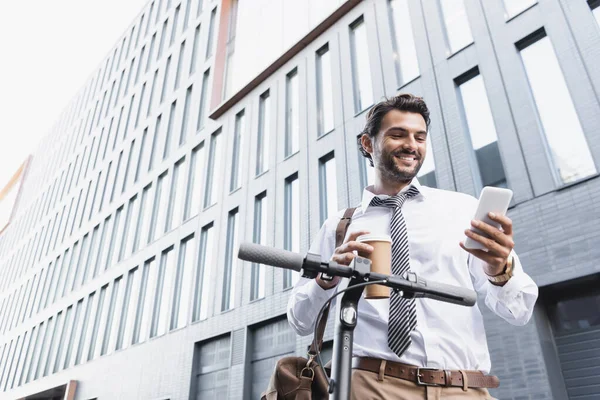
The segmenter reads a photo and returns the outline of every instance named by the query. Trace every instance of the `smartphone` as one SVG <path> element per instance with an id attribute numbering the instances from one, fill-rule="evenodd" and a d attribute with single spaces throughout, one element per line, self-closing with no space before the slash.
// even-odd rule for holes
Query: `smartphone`
<path id="1" fill-rule="evenodd" d="M 501 224 L 490 219 L 488 215 L 491 211 L 498 215 L 505 215 L 513 195 L 513 192 L 509 189 L 486 186 L 481 191 L 477 208 L 473 219 L 482 221 L 495 227 L 500 228 Z M 484 245 L 468 237 L 464 243 L 465 248 L 487 250 Z M 489 238 L 489 235 L 472 226 L 469 228 L 474 232 L 486 237 Z"/>

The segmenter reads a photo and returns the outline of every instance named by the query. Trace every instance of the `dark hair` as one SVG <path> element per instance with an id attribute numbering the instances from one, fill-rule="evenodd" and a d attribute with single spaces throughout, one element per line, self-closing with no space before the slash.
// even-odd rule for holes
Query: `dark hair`
<path id="1" fill-rule="evenodd" d="M 382 121 L 384 117 L 389 111 L 396 110 L 420 114 L 425 121 L 427 127 L 429 127 L 430 121 L 430 113 L 426 104 L 422 98 L 409 94 L 402 94 L 382 101 L 377 104 L 368 112 L 366 125 L 358 139 L 358 143 L 359 149 L 363 156 L 369 159 L 371 167 L 374 165 L 371 155 L 364 149 L 361 142 L 361 138 L 363 134 L 367 134 L 370 138 L 374 138 L 380 130 Z"/>

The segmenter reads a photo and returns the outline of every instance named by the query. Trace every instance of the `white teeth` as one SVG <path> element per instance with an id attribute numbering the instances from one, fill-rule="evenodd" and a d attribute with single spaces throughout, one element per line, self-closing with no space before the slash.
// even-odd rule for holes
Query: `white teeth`
<path id="1" fill-rule="evenodd" d="M 398 157 L 404 160 L 413 161 L 416 159 L 412 157 Z"/>

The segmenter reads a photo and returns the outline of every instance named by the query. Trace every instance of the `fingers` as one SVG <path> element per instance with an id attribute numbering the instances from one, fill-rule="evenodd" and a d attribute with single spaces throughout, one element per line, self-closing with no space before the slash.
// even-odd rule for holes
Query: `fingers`
<path id="1" fill-rule="evenodd" d="M 492 212 L 491 211 L 488 215 L 491 220 L 492 218 L 492 220 L 500 223 L 505 234 L 508 235 L 512 235 L 513 233 L 513 228 L 512 221 L 509 217 L 501 215 L 496 214 Z"/>
<path id="2" fill-rule="evenodd" d="M 354 241 L 360 236 L 363 235 L 370 234 L 370 231 L 362 230 L 363 231 L 359 231 L 351 232 L 348 238 L 345 242 Z"/>
<path id="3" fill-rule="evenodd" d="M 512 238 L 512 233 L 507 233 L 506 231 L 502 231 L 493 226 L 481 221 L 474 220 L 470 222 L 472 226 L 480 230 L 488 235 L 495 241 L 503 246 L 508 247 L 511 249 L 515 246 Z"/>
<path id="4" fill-rule="evenodd" d="M 332 257 L 331 260 L 336 262 L 342 265 L 349 265 L 355 257 L 354 251 L 355 251 L 364 255 L 368 255 L 374 250 L 373 247 L 365 243 L 361 243 L 356 241 L 357 238 L 362 235 L 368 234 L 371 232 L 363 230 L 364 231 L 358 231 L 352 232 L 344 243 L 340 246 L 336 248 Z"/>
<path id="5" fill-rule="evenodd" d="M 509 256 L 512 249 L 504 246 L 492 239 L 487 238 L 468 229 L 465 231 L 465 235 L 476 241 L 480 243 L 490 251 L 492 255 L 501 257 L 505 259 Z M 468 248 L 467 251 L 471 252 Z"/>
<path id="6" fill-rule="evenodd" d="M 489 264 L 495 266 L 500 265 L 504 265 L 507 259 L 490 253 L 483 250 L 475 249 L 469 249 L 465 247 L 463 242 L 460 242 L 460 247 L 469 253 Z"/>

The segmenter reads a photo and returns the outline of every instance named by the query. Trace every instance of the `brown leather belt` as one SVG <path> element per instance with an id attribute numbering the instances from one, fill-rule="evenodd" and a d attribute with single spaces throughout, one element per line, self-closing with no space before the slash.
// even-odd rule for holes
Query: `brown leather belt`
<path id="1" fill-rule="evenodd" d="M 363 357 L 354 357 L 352 361 L 352 368 L 364 370 L 379 374 L 383 377 L 385 375 L 410 381 L 423 386 L 461 387 L 465 390 L 468 388 L 495 388 L 499 386 L 499 380 L 496 376 L 490 375 L 485 375 L 480 371 L 474 371 L 444 370 L 419 367 L 380 359 Z M 384 363 L 382 371 L 382 362 Z"/>

